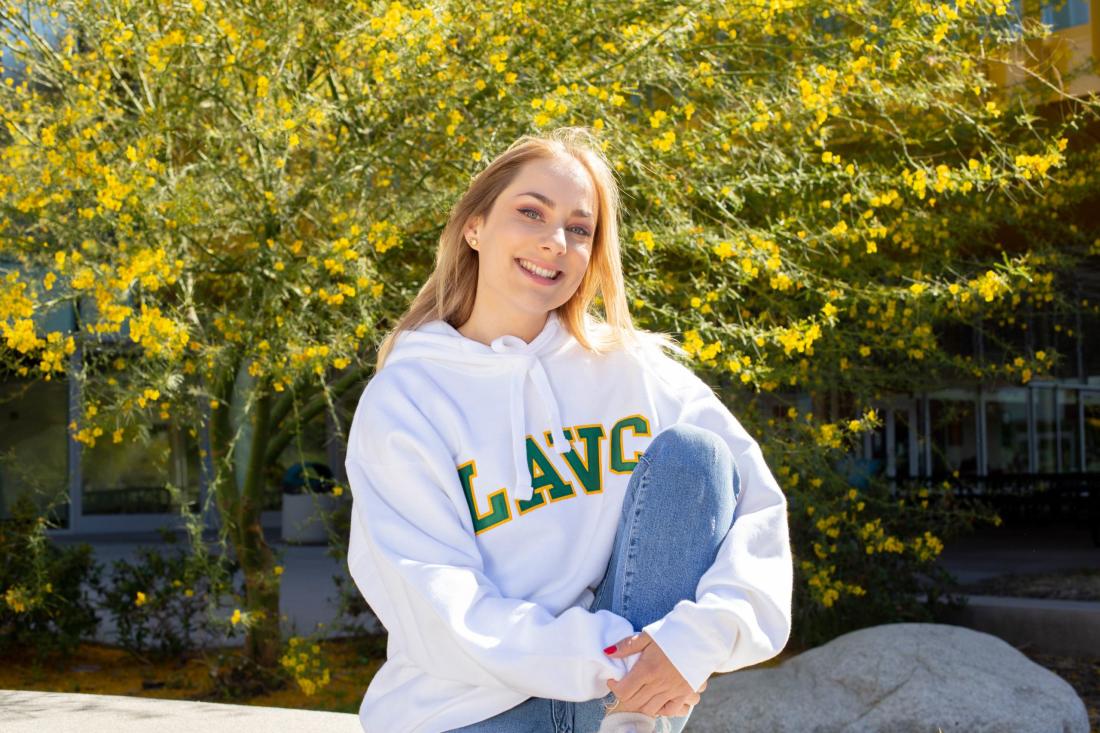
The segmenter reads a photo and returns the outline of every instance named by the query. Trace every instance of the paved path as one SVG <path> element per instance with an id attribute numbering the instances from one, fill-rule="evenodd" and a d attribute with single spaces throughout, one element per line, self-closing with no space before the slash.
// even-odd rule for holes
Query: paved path
<path id="1" fill-rule="evenodd" d="M 1024 574 L 1100 567 L 1100 548 L 1093 546 L 1089 529 L 1069 526 L 1052 526 L 1035 528 L 987 528 L 968 536 L 952 540 L 947 543 L 939 561 L 940 565 L 952 572 L 964 584 L 1008 573 Z"/>
<path id="2" fill-rule="evenodd" d="M 292 731 L 296 733 L 363 733 L 357 715 L 351 714 L 297 710 L 255 706 L 234 705 L 116 696 L 0 690 L 0 730 L 4 733 L 155 733 L 269 733 L 277 731 Z"/>

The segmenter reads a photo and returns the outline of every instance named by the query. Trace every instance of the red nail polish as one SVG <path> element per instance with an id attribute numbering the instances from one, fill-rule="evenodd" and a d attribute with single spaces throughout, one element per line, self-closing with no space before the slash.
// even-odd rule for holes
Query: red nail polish
<path id="1" fill-rule="evenodd" d="M 617 650 L 617 646 L 613 645 L 604 649 L 605 654 L 612 654 Z"/>

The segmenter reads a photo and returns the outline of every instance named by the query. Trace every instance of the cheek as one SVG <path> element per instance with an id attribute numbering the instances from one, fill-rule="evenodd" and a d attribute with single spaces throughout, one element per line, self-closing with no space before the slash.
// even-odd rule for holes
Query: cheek
<path id="1" fill-rule="evenodd" d="M 577 264 L 577 268 L 582 274 L 588 269 L 591 264 L 591 255 L 589 250 L 585 250 L 582 252 L 578 252 Z"/>

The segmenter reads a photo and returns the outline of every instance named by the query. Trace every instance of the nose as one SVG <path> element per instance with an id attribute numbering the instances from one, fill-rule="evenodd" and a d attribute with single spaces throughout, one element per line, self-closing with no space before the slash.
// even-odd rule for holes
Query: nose
<path id="1" fill-rule="evenodd" d="M 542 248 L 548 252 L 554 254 L 563 254 L 567 249 L 567 243 L 564 231 L 560 228 L 554 230 L 550 237 L 542 243 Z"/>

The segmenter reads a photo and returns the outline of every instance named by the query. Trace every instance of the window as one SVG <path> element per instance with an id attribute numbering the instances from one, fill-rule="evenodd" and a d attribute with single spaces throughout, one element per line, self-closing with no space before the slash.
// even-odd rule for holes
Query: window
<path id="1" fill-rule="evenodd" d="M 930 436 L 932 455 L 932 475 L 940 475 L 957 471 L 963 475 L 975 475 L 977 471 L 976 393 L 965 389 L 948 389 L 933 393 L 929 396 Z"/>
<path id="2" fill-rule="evenodd" d="M 1041 10 L 1041 19 L 1043 23 L 1052 27 L 1054 31 L 1089 23 L 1089 3 L 1085 0 L 1054 0 L 1044 4 Z"/>
<path id="3" fill-rule="evenodd" d="M 200 473 L 197 441 L 188 431 L 167 423 L 159 422 L 149 426 L 149 441 L 128 437 L 120 443 L 113 443 L 108 435 L 100 438 L 94 447 L 82 450 L 83 515 L 150 513 L 168 513 L 173 511 L 172 497 L 166 483 L 182 489 L 183 497 L 194 509 L 198 508 Z"/>
<path id="4" fill-rule="evenodd" d="M 1025 473 L 1029 472 L 1028 449 L 1028 399 L 1027 388 L 1002 388 L 993 392 L 985 399 L 985 406 L 987 449 L 987 475 Z"/>
<path id="5" fill-rule="evenodd" d="M 177 508 L 168 485 L 180 490 L 186 503 L 197 510 L 201 488 L 201 476 L 199 450 L 199 426 L 182 423 L 174 416 L 168 419 L 161 418 L 155 405 L 151 403 L 145 411 L 137 414 L 138 423 L 124 422 L 121 442 L 114 441 L 110 424 L 104 426 L 104 434 L 98 437 L 94 446 L 81 446 L 81 516 L 176 513 Z M 124 360 L 133 350 L 114 345 L 94 347 L 88 344 L 81 350 L 82 366 L 87 374 L 100 376 L 109 375 L 119 382 L 118 390 L 131 389 L 130 374 L 115 369 L 114 360 Z"/>
<path id="6" fill-rule="evenodd" d="M 10 518 L 13 505 L 23 498 L 33 501 L 39 509 L 53 508 L 53 514 L 63 525 L 67 525 L 68 479 L 68 448 L 67 429 L 68 384 L 61 380 L 47 381 L 18 381 L 0 382 L 0 519 Z"/>
<path id="7" fill-rule="evenodd" d="M 1059 470 L 1058 415 L 1058 390 L 1051 388 L 1032 388 L 1035 424 L 1036 456 L 1035 472 L 1043 473 L 1054 473 Z"/>
<path id="8" fill-rule="evenodd" d="M 1059 446 L 1062 472 L 1075 472 L 1081 470 L 1080 457 L 1080 441 L 1081 429 L 1079 407 L 1079 391 L 1070 389 L 1059 390 L 1058 407 L 1060 414 Z"/>
<path id="9" fill-rule="evenodd" d="M 1100 391 L 1089 390 L 1080 392 L 1084 410 L 1085 472 L 1100 472 Z"/>

